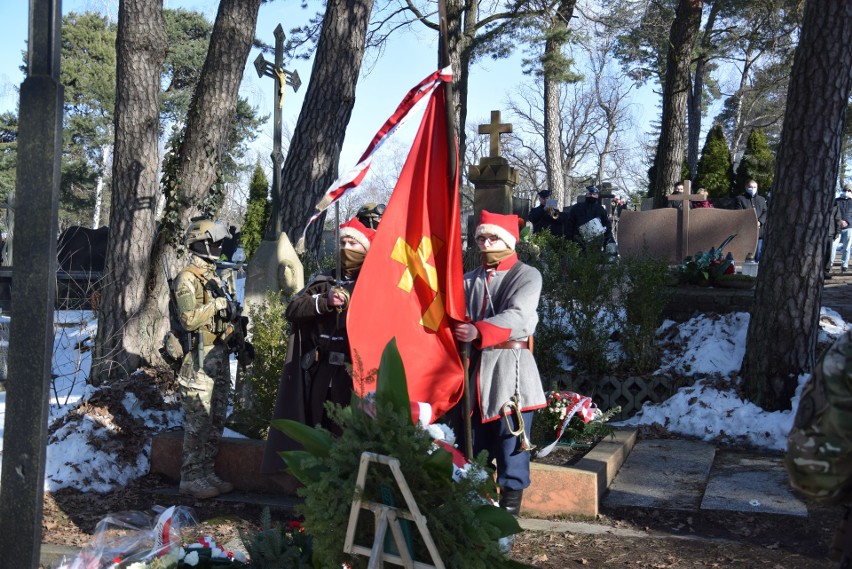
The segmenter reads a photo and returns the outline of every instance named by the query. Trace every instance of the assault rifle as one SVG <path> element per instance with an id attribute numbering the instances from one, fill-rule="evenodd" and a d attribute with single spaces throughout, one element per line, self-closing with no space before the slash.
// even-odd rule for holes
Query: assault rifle
<path id="1" fill-rule="evenodd" d="M 233 333 L 228 345 L 237 356 L 238 363 L 245 371 L 245 367 L 251 364 L 254 358 L 254 348 L 245 338 L 247 334 L 248 317 L 242 315 L 242 307 L 238 301 L 214 279 L 210 279 L 205 283 L 205 288 L 213 298 L 225 298 L 228 303 L 227 309 L 219 312 L 227 312 L 223 315 L 226 320 L 232 324 Z"/>

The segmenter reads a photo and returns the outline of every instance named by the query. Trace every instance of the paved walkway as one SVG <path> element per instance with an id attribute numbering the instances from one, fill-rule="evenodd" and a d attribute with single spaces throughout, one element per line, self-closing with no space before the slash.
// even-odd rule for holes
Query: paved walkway
<path id="1" fill-rule="evenodd" d="M 699 441 L 672 439 L 645 439 L 639 441 L 618 473 L 603 500 L 604 507 L 629 507 L 692 511 L 703 510 L 722 510 L 807 517 L 807 507 L 791 492 L 780 453 L 745 451 L 737 449 L 721 449 L 712 444 Z"/>
<path id="2" fill-rule="evenodd" d="M 834 309 L 843 316 L 844 320 L 848 322 L 852 322 L 852 271 L 849 271 L 844 274 L 840 272 L 839 266 L 835 266 L 831 273 L 832 278 L 825 281 L 822 296 L 822 306 Z"/>

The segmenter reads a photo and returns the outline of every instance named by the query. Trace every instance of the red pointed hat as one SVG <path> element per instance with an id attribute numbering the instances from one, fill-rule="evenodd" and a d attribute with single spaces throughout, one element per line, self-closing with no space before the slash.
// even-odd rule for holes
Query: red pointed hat
<path id="1" fill-rule="evenodd" d="M 365 250 L 369 250 L 371 242 L 375 235 L 376 231 L 367 227 L 355 217 L 340 225 L 340 237 L 350 237 L 363 246 Z"/>
<path id="2" fill-rule="evenodd" d="M 501 238 L 507 245 L 510 249 L 514 249 L 519 237 L 519 219 L 517 215 L 512 214 L 506 215 L 494 213 L 482 210 L 480 217 L 480 222 L 476 230 L 476 236 L 485 235 L 495 235 Z"/>

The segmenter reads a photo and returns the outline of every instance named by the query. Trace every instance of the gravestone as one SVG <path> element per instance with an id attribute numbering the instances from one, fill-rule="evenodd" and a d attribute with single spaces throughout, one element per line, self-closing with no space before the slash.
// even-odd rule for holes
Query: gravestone
<path id="1" fill-rule="evenodd" d="M 712 247 L 718 247 L 729 235 L 737 235 L 725 248 L 725 253 L 731 252 L 737 264 L 743 263 L 747 254 L 753 255 L 756 250 L 758 237 L 758 222 L 752 210 L 727 210 L 708 208 L 700 208 L 689 211 L 688 246 L 685 255 L 693 256 L 700 251 L 707 251 Z M 678 256 L 678 218 L 680 211 L 674 208 L 664 208 L 647 211 L 623 211 L 619 220 L 618 242 L 620 256 L 627 258 L 649 255 L 665 259 L 674 264 L 682 262 L 683 258 Z"/>

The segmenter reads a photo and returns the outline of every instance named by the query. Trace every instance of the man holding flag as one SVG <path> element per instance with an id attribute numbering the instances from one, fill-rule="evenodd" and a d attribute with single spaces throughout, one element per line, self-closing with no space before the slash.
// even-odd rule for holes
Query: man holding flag
<path id="1" fill-rule="evenodd" d="M 460 342 L 471 342 L 474 348 L 470 368 L 470 391 L 475 396 L 472 412 L 473 447 L 475 455 L 485 449 L 496 463 L 498 484 L 501 490 L 500 505 L 515 516 L 519 515 L 523 492 L 530 484 L 530 435 L 534 410 L 546 406 L 546 399 L 532 351 L 534 330 L 538 321 L 537 310 L 542 284 L 541 275 L 535 268 L 520 262 L 514 249 L 519 237 L 518 216 L 496 214 L 483 210 L 476 232 L 476 242 L 480 251 L 482 266 L 464 275 L 464 283 L 468 314 L 473 321 L 454 324 L 454 336 Z"/>

